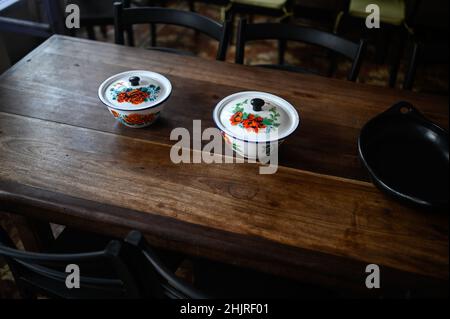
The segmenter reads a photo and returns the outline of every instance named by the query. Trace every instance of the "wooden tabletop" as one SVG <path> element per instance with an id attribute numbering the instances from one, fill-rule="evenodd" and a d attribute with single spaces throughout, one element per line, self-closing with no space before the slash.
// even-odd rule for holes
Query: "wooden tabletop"
<path id="1" fill-rule="evenodd" d="M 365 289 L 365 265 L 379 264 L 388 284 L 407 289 L 420 285 L 448 284 L 448 215 L 432 214 L 406 207 L 385 196 L 371 184 L 357 157 L 357 139 L 360 129 L 367 121 L 399 100 L 408 100 L 433 121 L 448 129 L 448 97 L 430 96 L 319 77 L 238 65 L 60 36 L 55 35 L 0 77 L 0 202 L 4 210 L 111 235 L 122 236 L 131 229 L 142 230 L 153 244 L 213 259 L 332 286 L 344 285 L 356 289 Z M 204 128 L 213 127 L 212 112 L 217 102 L 227 95 L 244 90 L 266 91 L 284 97 L 296 107 L 302 119 L 302 126 L 280 148 L 280 167 L 276 175 L 260 175 L 257 164 L 172 164 L 169 155 L 171 146 L 170 131 L 178 126 L 192 130 L 192 120 L 200 119 Z M 117 73 L 134 69 L 150 70 L 164 74 L 173 84 L 173 93 L 158 123 L 146 129 L 129 129 L 117 123 L 97 97 L 97 90 L 103 80 Z"/>

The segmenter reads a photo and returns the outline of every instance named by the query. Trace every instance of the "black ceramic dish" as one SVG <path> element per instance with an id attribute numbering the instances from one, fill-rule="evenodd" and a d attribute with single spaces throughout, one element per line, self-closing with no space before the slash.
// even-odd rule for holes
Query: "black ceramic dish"
<path id="1" fill-rule="evenodd" d="M 358 142 L 359 155 L 364 165 L 368 170 L 375 185 L 388 194 L 416 206 L 434 210 L 448 210 L 449 182 L 449 145 L 448 132 L 428 120 L 408 102 L 400 102 L 368 122 L 362 129 Z"/>

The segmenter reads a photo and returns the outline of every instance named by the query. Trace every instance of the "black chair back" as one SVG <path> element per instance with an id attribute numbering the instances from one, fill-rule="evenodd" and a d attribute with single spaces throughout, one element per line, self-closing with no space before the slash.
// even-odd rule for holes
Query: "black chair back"
<path id="1" fill-rule="evenodd" d="M 125 258 L 123 244 L 118 241 L 112 240 L 103 251 L 74 254 L 47 254 L 27 252 L 16 249 L 12 241 L 4 230 L 0 226 L 0 256 L 4 257 L 11 270 L 16 283 L 23 297 L 30 298 L 41 295 L 53 298 L 78 299 L 106 299 L 129 298 L 140 298 L 141 294 L 132 275 L 129 271 L 124 261 Z M 66 280 L 69 274 L 65 272 L 67 266 L 72 264 L 78 265 L 80 272 L 80 288 L 69 289 L 66 285 Z"/>
<path id="2" fill-rule="evenodd" d="M 114 3 L 115 10 L 114 14 L 115 18 L 115 43 L 124 45 L 124 32 L 128 26 L 139 24 L 165 24 L 182 26 L 188 28 L 193 29 L 208 36 L 213 39 L 219 41 L 219 48 L 217 54 L 217 60 L 225 60 L 228 43 L 229 23 L 222 24 L 209 18 L 193 12 L 156 7 L 127 8 L 121 3 Z"/>
<path id="3" fill-rule="evenodd" d="M 243 64 L 244 60 L 245 45 L 248 41 L 263 40 L 297 41 L 322 47 L 339 54 L 353 61 L 352 67 L 348 76 L 348 80 L 352 81 L 356 81 L 359 73 L 366 44 L 365 40 L 361 40 L 359 44 L 355 43 L 331 33 L 326 32 L 310 28 L 282 23 L 268 23 L 248 24 L 246 19 L 242 19 L 239 24 L 236 54 L 236 63 Z M 285 69 L 281 64 L 280 68 Z"/>
<path id="4" fill-rule="evenodd" d="M 412 90 L 416 78 L 417 68 L 421 65 L 425 65 L 448 64 L 449 58 L 449 45 L 447 41 L 442 41 L 438 43 L 434 42 L 427 42 L 414 39 L 412 45 L 410 53 L 409 60 L 407 68 L 403 85 L 403 89 Z"/>
<path id="5" fill-rule="evenodd" d="M 209 297 L 205 294 L 195 289 L 192 285 L 177 277 L 173 272 L 168 269 L 155 253 L 140 232 L 136 231 L 132 231 L 127 237 L 125 241 L 134 252 L 130 254 L 128 261 L 130 266 L 135 274 L 140 278 L 141 288 L 147 298 L 191 299 L 205 299 Z"/>

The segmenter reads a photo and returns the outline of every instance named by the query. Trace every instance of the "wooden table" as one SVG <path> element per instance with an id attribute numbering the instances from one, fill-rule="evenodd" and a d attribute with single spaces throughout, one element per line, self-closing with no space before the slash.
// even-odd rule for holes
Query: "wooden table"
<path id="1" fill-rule="evenodd" d="M 2 210 L 110 235 L 123 236 L 132 228 L 144 232 L 152 244 L 212 259 L 245 266 L 306 281 L 373 295 L 365 286 L 365 265 L 374 263 L 381 267 L 383 293 L 391 289 L 403 291 L 422 289 L 429 293 L 448 293 L 448 229 L 448 215 L 431 214 L 406 207 L 385 196 L 370 183 L 357 158 L 357 139 L 360 129 L 368 120 L 399 100 L 409 100 L 429 118 L 448 128 L 448 98 L 417 94 L 307 75 L 288 73 L 58 36 L 54 36 L 0 77 L 0 201 Z M 225 96 L 243 90 L 267 91 L 283 97 L 296 106 L 302 119 L 302 126 L 282 145 L 280 157 L 281 166 L 276 175 L 259 175 L 257 164 L 173 164 L 169 158 L 171 129 L 178 127 L 192 128 L 192 119 L 201 119 L 203 128 L 214 127 L 211 116 L 215 104 Z M 159 122 L 148 129 L 129 129 L 116 122 L 97 98 L 97 89 L 102 81 L 113 74 L 132 69 L 144 69 L 163 73 L 173 82 L 173 93 Z"/>

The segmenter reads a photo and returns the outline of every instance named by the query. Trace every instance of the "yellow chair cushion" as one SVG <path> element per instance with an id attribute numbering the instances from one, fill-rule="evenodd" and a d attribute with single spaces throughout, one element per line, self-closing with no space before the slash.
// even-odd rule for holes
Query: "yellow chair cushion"
<path id="1" fill-rule="evenodd" d="M 393 25 L 400 25 L 404 22 L 405 18 L 405 0 L 351 0 L 349 7 L 349 14 L 356 17 L 365 18 L 367 17 L 366 8 L 369 4 L 375 4 L 379 6 L 380 10 L 380 22 Z"/>
<path id="2" fill-rule="evenodd" d="M 288 1 L 286 0 L 231 0 L 232 3 L 242 4 L 245 5 L 261 7 L 273 9 L 282 9 L 286 3 Z"/>

